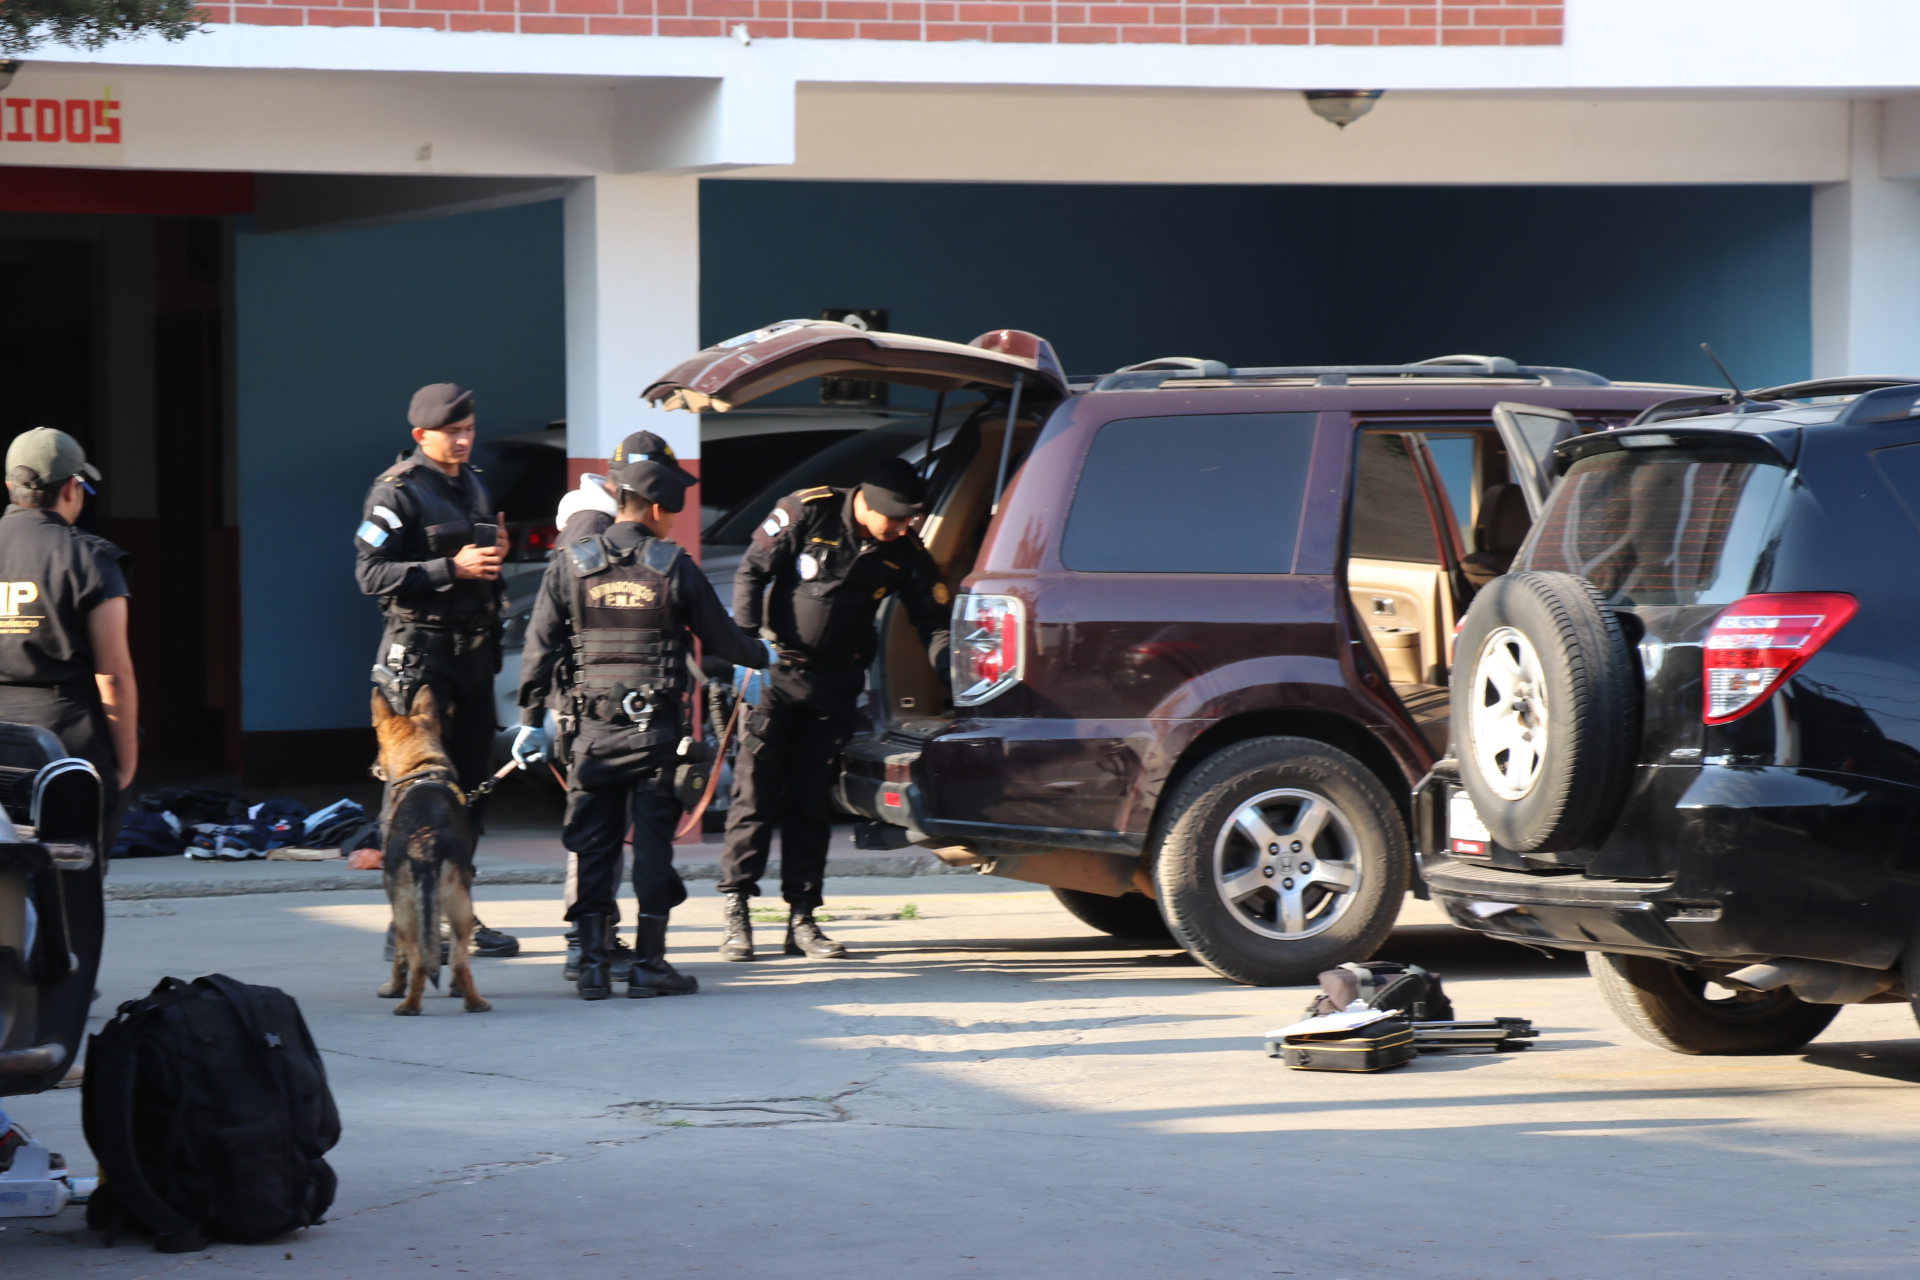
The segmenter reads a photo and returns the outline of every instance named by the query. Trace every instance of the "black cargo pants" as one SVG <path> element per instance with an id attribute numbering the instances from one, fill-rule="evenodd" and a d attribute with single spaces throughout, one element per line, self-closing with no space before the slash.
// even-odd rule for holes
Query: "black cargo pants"
<path id="1" fill-rule="evenodd" d="M 671 744 L 633 750 L 631 729 L 590 721 L 581 725 L 571 751 L 562 845 L 577 858 L 574 899 L 564 917 L 569 921 L 594 914 L 618 921 L 617 901 L 623 842 L 631 823 L 633 854 L 632 878 L 640 914 L 663 917 L 686 900 L 687 891 L 673 864 L 673 838 L 683 811 L 672 785 L 676 759 Z"/>
<path id="2" fill-rule="evenodd" d="M 811 909 L 820 906 L 831 831 L 831 790 L 837 779 L 841 752 L 852 734 L 857 701 L 865 682 L 865 666 L 829 671 L 802 671 L 782 663 L 769 670 L 762 700 L 746 714 L 746 730 L 736 759 L 719 886 L 721 893 L 759 894 L 758 879 L 765 873 L 776 827 L 781 837 L 783 897 L 791 907 Z"/>

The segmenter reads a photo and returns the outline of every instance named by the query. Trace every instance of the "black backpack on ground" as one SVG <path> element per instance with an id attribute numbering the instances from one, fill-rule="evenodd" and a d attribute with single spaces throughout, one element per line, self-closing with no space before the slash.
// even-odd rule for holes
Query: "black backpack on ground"
<path id="1" fill-rule="evenodd" d="M 191 982 L 165 977 L 148 997 L 121 1005 L 116 1017 L 89 1040 L 83 1089 L 83 1130 L 100 1167 L 101 1183 L 87 1206 L 88 1226 L 106 1232 L 127 1229 L 151 1233 L 160 1252 L 196 1252 L 212 1240 L 254 1244 L 321 1221 L 333 1198 L 337 1180 L 322 1156 L 339 1140 L 340 1123 L 321 1059 L 293 998 L 274 988 L 244 984 L 221 974 Z"/>

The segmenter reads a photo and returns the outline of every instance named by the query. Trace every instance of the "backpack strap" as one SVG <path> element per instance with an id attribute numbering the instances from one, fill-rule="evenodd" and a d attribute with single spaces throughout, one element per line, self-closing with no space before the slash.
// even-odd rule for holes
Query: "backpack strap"
<path id="1" fill-rule="evenodd" d="M 193 992 L 186 982 L 167 976 L 146 999 L 122 1005 L 115 1019 L 90 1039 L 83 1097 L 83 1126 L 86 1139 L 102 1169 L 102 1188 L 123 1217 L 156 1234 L 156 1248 L 162 1252 L 196 1252 L 208 1243 L 200 1228 L 163 1199 L 147 1180 L 132 1142 L 138 1075 L 138 1026 Z"/>

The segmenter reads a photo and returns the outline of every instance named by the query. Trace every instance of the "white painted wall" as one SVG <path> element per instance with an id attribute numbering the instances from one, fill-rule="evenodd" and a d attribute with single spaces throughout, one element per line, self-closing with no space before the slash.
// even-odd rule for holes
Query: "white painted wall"
<path id="1" fill-rule="evenodd" d="M 1920 375 L 1920 184 L 1909 178 L 1889 178 L 1882 175 L 1881 154 L 1886 113 L 1881 102 L 1868 100 L 1852 106 L 1851 179 L 1815 190 L 1813 225 L 1813 367 L 1815 375 L 1876 374 Z"/>
<path id="2" fill-rule="evenodd" d="M 699 242 L 697 177 L 642 174 L 597 176 L 574 183 L 565 200 L 565 230 L 568 456 L 577 459 L 606 459 L 625 435 L 644 428 L 660 435 L 685 459 L 699 457 L 698 416 L 686 412 L 662 412 L 643 403 L 641 393 L 658 375 L 699 349 Z"/>
<path id="3" fill-rule="evenodd" d="M 1844 100 L 1810 97 L 1620 97 L 1600 99 L 1539 95 L 1389 94 L 1361 121 L 1341 131 L 1313 115 L 1296 92 L 1235 90 L 1108 89 L 1041 86 L 808 85 L 800 87 L 798 163 L 753 170 L 741 176 L 881 180 L 1403 184 L 1827 182 L 1847 176 L 1848 105 Z"/>
<path id="4" fill-rule="evenodd" d="M 0 164 L 318 173 L 556 177 L 640 170 L 715 171 L 743 164 L 786 163 L 793 159 L 792 83 L 531 77 L 116 66 L 34 60 L 19 73 L 4 96 L 14 99 L 114 99 L 120 103 L 120 144 L 5 141 L 11 115 L 0 115 Z"/>
<path id="5" fill-rule="evenodd" d="M 35 62 L 21 72 L 6 97 L 66 99 L 112 95 L 121 104 L 122 144 L 10 143 L 0 137 L 0 163 L 326 174 L 554 178 L 637 171 L 693 173 L 748 169 L 768 177 L 915 180 L 1190 182 L 1495 183 L 1829 182 L 1846 177 L 1846 102 L 1834 97 L 1742 95 L 1389 94 L 1367 118 L 1341 132 L 1311 114 L 1294 91 L 1078 87 L 807 84 L 768 80 L 590 79 L 101 67 Z"/>

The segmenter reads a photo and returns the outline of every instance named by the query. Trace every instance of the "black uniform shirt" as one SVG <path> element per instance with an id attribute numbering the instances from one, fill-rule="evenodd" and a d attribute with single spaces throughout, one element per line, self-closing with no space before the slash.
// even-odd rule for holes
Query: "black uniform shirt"
<path id="1" fill-rule="evenodd" d="M 852 490 L 822 486 L 783 497 L 756 531 L 735 575 L 734 619 L 747 630 L 771 629 L 776 645 L 832 667 L 860 666 L 870 660 L 876 646 L 875 617 L 887 595 L 898 594 L 937 669 L 945 659 L 949 639 L 948 592 L 932 559 L 914 532 L 888 543 L 867 537 L 853 517 Z"/>
<path id="2" fill-rule="evenodd" d="M 565 675 L 558 668 L 569 651 L 573 633 L 571 577 L 573 570 L 565 547 L 583 536 L 591 536 L 590 513 L 579 513 L 567 522 L 570 538 L 561 543 L 549 560 L 526 633 L 518 695 L 523 724 L 540 725 L 548 698 Z M 668 576 L 673 614 L 708 651 L 733 664 L 764 669 L 768 658 L 760 643 L 731 623 L 710 584 L 701 576 L 689 555 L 677 557 Z M 611 550 L 629 550 L 651 535 L 638 522 L 626 521 L 609 524 L 603 535 Z"/>
<path id="3" fill-rule="evenodd" d="M 52 510 L 9 506 L 0 520 L 0 686 L 68 687 L 89 698 L 95 696 L 95 668 L 87 615 L 107 600 L 129 595 L 122 567 L 126 554 L 107 540 L 78 530 Z"/>
<path id="4" fill-rule="evenodd" d="M 473 541 L 473 524 L 496 520 L 492 500 L 476 469 L 463 464 L 457 477 L 449 477 L 417 450 L 382 473 L 369 490 L 354 541 L 357 554 L 356 576 L 363 593 L 380 598 L 389 612 L 427 625 L 458 626 L 491 620 L 499 609 L 503 588 L 499 582 L 456 578 L 451 557 Z"/>

